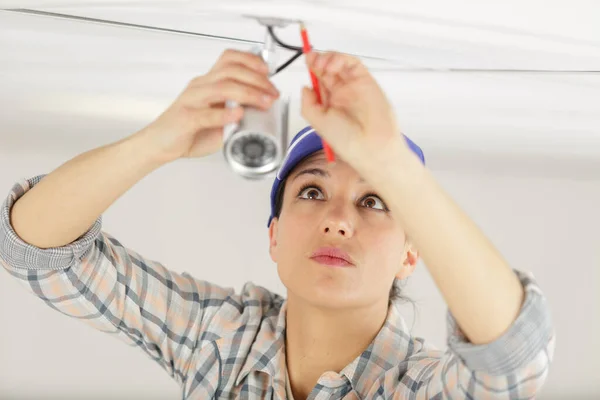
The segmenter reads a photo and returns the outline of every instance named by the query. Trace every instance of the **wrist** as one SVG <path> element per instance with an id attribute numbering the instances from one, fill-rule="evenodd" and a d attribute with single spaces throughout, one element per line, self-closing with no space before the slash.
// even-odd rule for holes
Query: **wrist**
<path id="1" fill-rule="evenodd" d="M 426 170 L 426 169 L 419 157 L 406 146 L 402 150 L 398 152 L 394 160 L 391 160 L 388 164 L 385 170 L 385 174 L 387 178 L 395 187 L 400 188 L 410 187 L 423 181 L 423 176 Z"/>
<path id="2" fill-rule="evenodd" d="M 147 127 L 124 139 L 125 145 L 136 149 L 136 150 L 145 160 L 149 166 L 157 168 L 170 163 L 178 159 L 179 155 L 168 154 L 158 143 L 151 130 Z"/>
<path id="3" fill-rule="evenodd" d="M 131 135 L 116 143 L 117 146 L 119 146 L 133 156 L 139 159 L 144 168 L 150 171 L 158 168 L 175 160 L 177 158 L 170 157 L 161 149 L 154 145 L 154 142 L 146 128 Z"/>
<path id="4" fill-rule="evenodd" d="M 387 187 L 392 186 L 400 186 L 409 185 L 413 182 L 417 182 L 422 174 L 425 168 L 418 156 L 408 147 L 403 136 L 399 135 L 397 139 L 394 140 L 379 151 L 375 162 L 371 162 L 369 167 L 365 168 L 367 176 L 364 177 L 371 182 L 376 188 L 383 186 Z"/>

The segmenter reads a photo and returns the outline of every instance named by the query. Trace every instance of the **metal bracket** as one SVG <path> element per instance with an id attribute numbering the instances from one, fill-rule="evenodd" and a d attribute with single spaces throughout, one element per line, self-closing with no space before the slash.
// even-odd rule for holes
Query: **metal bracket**
<path id="1" fill-rule="evenodd" d="M 265 27 L 265 37 L 263 45 L 257 52 L 259 53 L 269 68 L 269 72 L 271 75 L 275 73 L 277 66 L 277 59 L 276 44 L 271 35 L 267 29 L 269 27 L 273 27 L 282 28 L 287 26 L 290 24 L 299 23 L 302 21 L 280 18 L 248 15 L 244 15 L 242 17 L 254 19 L 260 24 Z"/>
<path id="2" fill-rule="evenodd" d="M 268 17 L 244 14 L 243 17 L 248 18 L 254 19 L 260 24 L 266 26 L 271 26 L 281 28 L 285 27 L 290 24 L 298 24 L 302 22 L 300 20 L 286 19 L 282 18 Z"/>

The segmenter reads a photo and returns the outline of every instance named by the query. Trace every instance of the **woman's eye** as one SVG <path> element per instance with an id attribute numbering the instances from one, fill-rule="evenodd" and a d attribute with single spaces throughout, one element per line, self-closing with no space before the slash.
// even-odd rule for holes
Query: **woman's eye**
<path id="1" fill-rule="evenodd" d="M 306 199 L 317 200 L 323 200 L 324 196 L 322 192 L 317 188 L 313 187 L 309 187 L 302 190 L 299 196 L 302 198 Z"/>
<path id="2" fill-rule="evenodd" d="M 386 206 L 381 199 L 376 196 L 372 195 L 365 197 L 361 202 L 364 207 L 380 210 L 387 210 Z"/>

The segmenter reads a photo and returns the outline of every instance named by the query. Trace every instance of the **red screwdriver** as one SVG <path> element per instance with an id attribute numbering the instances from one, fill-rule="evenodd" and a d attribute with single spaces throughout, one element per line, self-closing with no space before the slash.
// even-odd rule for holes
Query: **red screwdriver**
<path id="1" fill-rule="evenodd" d="M 303 53 L 306 54 L 311 51 L 311 46 L 308 38 L 308 34 L 304 24 L 301 23 L 300 26 L 303 45 Z M 316 95 L 318 104 L 322 105 L 322 100 L 320 91 L 319 82 L 317 78 L 310 68 L 309 71 L 312 83 L 313 89 Z M 323 138 L 322 140 L 323 148 L 328 161 L 329 162 L 335 162 L 335 157 L 334 153 L 330 147 Z"/>

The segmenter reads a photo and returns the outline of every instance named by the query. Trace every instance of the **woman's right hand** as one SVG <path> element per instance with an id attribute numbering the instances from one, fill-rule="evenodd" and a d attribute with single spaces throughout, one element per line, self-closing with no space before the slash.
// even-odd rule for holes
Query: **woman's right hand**
<path id="1" fill-rule="evenodd" d="M 193 79 L 170 107 L 153 122 L 137 134 L 143 136 L 146 143 L 159 153 L 159 157 L 166 163 L 184 157 L 202 157 L 218 151 L 223 145 L 223 127 L 227 124 L 242 119 L 243 107 L 225 108 L 225 101 L 232 100 L 241 105 L 253 106 L 264 110 L 268 109 L 279 96 L 279 92 L 268 78 L 268 68 L 261 57 L 251 53 L 232 50 L 226 50 L 207 74 Z"/>

